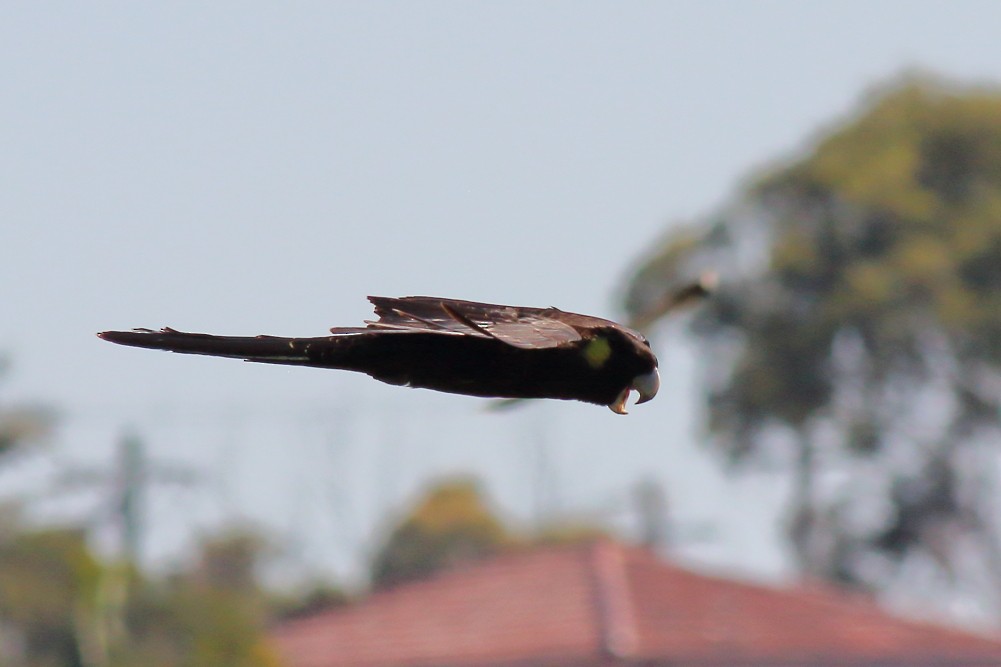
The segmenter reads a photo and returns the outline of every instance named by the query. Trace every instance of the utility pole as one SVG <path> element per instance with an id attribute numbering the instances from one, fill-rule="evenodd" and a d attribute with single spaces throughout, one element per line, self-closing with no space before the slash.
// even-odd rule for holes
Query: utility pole
<path id="1" fill-rule="evenodd" d="M 127 430 L 119 442 L 113 464 L 109 467 L 74 467 L 67 470 L 56 479 L 56 494 L 95 490 L 107 498 L 91 523 L 101 523 L 110 519 L 116 530 L 119 554 L 124 560 L 136 566 L 140 563 L 146 528 L 145 503 L 151 484 L 168 483 L 191 486 L 199 482 L 199 475 L 191 467 L 154 462 L 149 460 L 143 440 L 133 430 Z"/>
<path id="2" fill-rule="evenodd" d="M 665 490 L 661 482 L 655 478 L 651 477 L 637 481 L 631 489 L 632 508 L 637 518 L 640 544 L 655 551 L 693 543 L 711 541 L 717 538 L 717 530 L 712 524 L 704 522 L 682 525 L 674 521 L 670 512 L 670 504 Z"/>
<path id="3" fill-rule="evenodd" d="M 536 527 L 544 526 L 560 513 L 560 489 L 558 467 L 552 448 L 552 440 L 550 432 L 550 424 L 544 411 L 536 410 L 530 421 L 526 423 L 529 432 L 526 442 L 529 449 L 528 454 L 530 458 L 531 480 L 532 520 Z"/>
<path id="4" fill-rule="evenodd" d="M 641 545 L 654 550 L 668 546 L 672 538 L 668 502 L 666 494 L 660 482 L 654 478 L 646 478 L 637 482 L 632 489 L 633 500 L 639 525 L 639 538 Z"/>
<path id="5" fill-rule="evenodd" d="M 119 453 L 119 477 L 117 481 L 119 488 L 115 490 L 119 505 L 117 513 L 119 517 L 122 552 L 126 560 L 132 563 L 138 563 L 140 556 L 141 541 L 143 524 L 141 516 L 144 487 L 146 483 L 146 461 L 144 448 L 139 438 L 130 433 L 121 441 Z"/>
<path id="6" fill-rule="evenodd" d="M 90 622 L 82 622 L 77 639 L 86 667 L 109 667 L 122 647 L 127 646 L 126 608 L 133 568 L 139 568 L 142 555 L 141 551 L 146 528 L 145 501 L 149 486 L 153 483 L 167 482 L 191 485 L 198 481 L 197 475 L 191 468 L 150 462 L 141 438 L 130 429 L 120 439 L 112 467 L 77 467 L 66 470 L 57 480 L 56 494 L 95 489 L 108 498 L 89 523 L 99 525 L 110 518 L 117 534 L 118 562 L 105 567 L 97 586 L 96 615 Z"/>

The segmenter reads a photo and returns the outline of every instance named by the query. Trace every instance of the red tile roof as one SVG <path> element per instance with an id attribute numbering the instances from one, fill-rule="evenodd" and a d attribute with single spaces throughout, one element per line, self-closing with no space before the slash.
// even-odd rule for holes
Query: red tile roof
<path id="1" fill-rule="evenodd" d="M 777 589 L 693 573 L 661 560 L 648 551 L 601 540 L 588 545 L 548 548 L 512 554 L 438 574 L 433 578 L 372 595 L 360 603 L 285 622 L 273 631 L 273 639 L 290 667 L 369 667 L 659 664 L 684 665 L 1001 665 L 1001 641 L 887 615 L 868 599 L 823 586 Z"/>

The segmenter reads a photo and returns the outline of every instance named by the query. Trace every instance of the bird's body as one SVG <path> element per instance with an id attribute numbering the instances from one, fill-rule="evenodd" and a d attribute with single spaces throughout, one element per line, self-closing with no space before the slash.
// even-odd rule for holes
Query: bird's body
<path id="1" fill-rule="evenodd" d="M 118 344 L 184 353 L 238 358 L 256 362 L 308 366 L 361 372 L 386 383 L 482 397 L 566 399 L 604 405 L 623 415 L 630 390 L 640 392 L 640 403 L 653 398 L 658 388 L 657 360 L 645 338 L 637 332 L 608 320 L 549 308 L 507 306 L 432 297 L 369 297 L 379 318 L 363 327 L 333 328 L 329 337 L 289 338 L 270 336 L 234 337 L 182 332 L 171 329 L 102 332 L 99 337 Z"/>

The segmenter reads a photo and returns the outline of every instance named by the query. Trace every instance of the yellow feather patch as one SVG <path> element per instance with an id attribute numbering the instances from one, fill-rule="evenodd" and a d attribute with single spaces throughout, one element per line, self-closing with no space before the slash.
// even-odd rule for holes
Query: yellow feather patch
<path id="1" fill-rule="evenodd" d="M 610 357 L 612 352 L 610 344 L 606 338 L 600 337 L 596 337 L 587 344 L 583 352 L 586 360 L 591 367 L 597 369 L 604 365 Z"/>

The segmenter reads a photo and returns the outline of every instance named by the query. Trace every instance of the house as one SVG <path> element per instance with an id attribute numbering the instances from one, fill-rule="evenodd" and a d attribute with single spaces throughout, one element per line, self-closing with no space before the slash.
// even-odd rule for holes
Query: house
<path id="1" fill-rule="evenodd" d="M 695 573 L 660 559 L 648 550 L 604 540 L 586 544 L 517 552 L 443 572 L 429 579 L 379 592 L 358 603 L 287 621 L 273 629 L 273 640 L 290 667 L 545 667 L 561 665 L 663 667 L 671 666 L 854 665 L 893 666 L 968 665 L 1001 665 L 1001 641 L 931 624 L 897 618 L 881 610 L 869 598 L 821 585 L 790 588 L 774 588 Z"/>

